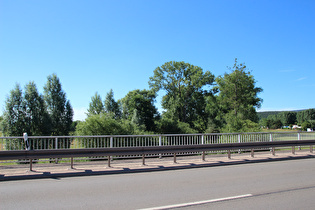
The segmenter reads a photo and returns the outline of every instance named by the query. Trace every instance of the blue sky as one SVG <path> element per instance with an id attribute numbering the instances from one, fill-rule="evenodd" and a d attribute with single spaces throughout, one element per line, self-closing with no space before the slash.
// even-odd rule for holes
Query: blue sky
<path id="1" fill-rule="evenodd" d="M 315 1 L 298 0 L 294 1 L 286 0 L 259 0 L 133 0 L 117 1 L 93 0 L 89 1 L 73 0 L 27 0 L 0 0 L 0 116 L 3 111 L 6 98 L 18 82 L 23 88 L 29 81 L 34 81 L 41 93 L 49 75 L 56 73 L 75 111 L 74 120 L 83 119 L 92 96 L 97 92 L 105 99 L 106 93 L 113 89 L 116 100 L 123 98 L 128 92 L 137 89 L 148 89 L 148 82 L 155 68 L 169 61 L 184 61 L 203 68 L 218 76 L 228 72 L 227 66 L 233 66 L 235 58 L 246 64 L 257 82 L 256 86 L 262 87 L 264 91 L 259 96 L 264 100 L 260 111 L 306 109 L 315 107 L 314 89 L 315 55 Z M 159 106 L 160 94 L 156 105 Z"/>

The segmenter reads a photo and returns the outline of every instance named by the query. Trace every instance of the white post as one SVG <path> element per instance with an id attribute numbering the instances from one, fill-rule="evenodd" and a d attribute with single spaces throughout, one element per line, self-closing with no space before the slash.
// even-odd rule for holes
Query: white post
<path id="1" fill-rule="evenodd" d="M 159 139 L 159 146 L 162 146 L 162 136 L 160 134 Z M 162 159 L 162 154 L 159 154 L 159 159 Z"/>

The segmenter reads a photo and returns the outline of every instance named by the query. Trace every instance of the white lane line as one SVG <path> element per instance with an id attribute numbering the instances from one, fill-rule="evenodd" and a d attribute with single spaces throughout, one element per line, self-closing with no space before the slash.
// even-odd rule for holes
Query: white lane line
<path id="1" fill-rule="evenodd" d="M 186 203 L 171 205 L 156 207 L 149 208 L 143 209 L 140 210 L 160 210 L 173 208 L 188 207 L 186 206 L 198 205 L 203 204 L 216 202 L 223 201 L 238 199 L 248 197 L 254 196 L 251 194 L 244 194 L 246 195 L 241 195 L 229 197 L 214 199 L 201 201 Z"/>

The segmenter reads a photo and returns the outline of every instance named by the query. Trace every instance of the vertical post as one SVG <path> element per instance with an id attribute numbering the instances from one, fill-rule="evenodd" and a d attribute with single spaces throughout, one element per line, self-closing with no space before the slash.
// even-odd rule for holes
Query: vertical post
<path id="1" fill-rule="evenodd" d="M 71 169 L 74 169 L 74 166 L 73 168 L 74 162 L 73 164 L 74 160 L 73 162 L 73 157 L 71 157 Z"/>
<path id="2" fill-rule="evenodd" d="M 112 167 L 111 166 L 111 156 L 108 156 L 108 168 Z"/>
<path id="3" fill-rule="evenodd" d="M 33 171 L 33 167 L 32 169 L 33 164 L 32 159 L 29 159 L 30 163 L 30 171 Z"/>
<path id="4" fill-rule="evenodd" d="M 160 134 L 159 139 L 159 146 L 162 146 L 162 136 Z M 162 157 L 162 154 L 159 154 L 159 159 L 163 158 Z"/>
<path id="5" fill-rule="evenodd" d="M 55 148 L 57 151 L 58 147 L 58 138 L 56 136 L 55 141 Z M 57 165 L 58 162 L 58 158 L 55 158 L 55 162 Z"/>
<path id="6" fill-rule="evenodd" d="M 295 146 L 292 146 L 292 154 L 295 155 Z"/>
<path id="7" fill-rule="evenodd" d="M 228 159 L 231 159 L 231 150 L 228 150 Z"/>
<path id="8" fill-rule="evenodd" d="M 110 148 L 114 147 L 113 146 L 113 136 L 111 136 L 110 139 Z"/>
<path id="9" fill-rule="evenodd" d="M 254 158 L 254 149 L 252 147 L 251 152 L 251 157 Z"/>
<path id="10" fill-rule="evenodd" d="M 241 134 L 238 134 L 238 143 L 241 143 Z M 238 152 L 240 155 L 241 151 L 240 148 Z"/>
<path id="11" fill-rule="evenodd" d="M 271 151 L 272 155 L 275 156 L 275 149 L 273 146 L 270 151 Z M 273 137 L 271 132 L 270 134 L 270 142 L 274 141 L 273 140 Z"/>
<path id="12" fill-rule="evenodd" d="M 301 139 L 301 136 L 299 131 L 298 133 L 298 141 L 302 140 Z M 301 146 L 298 146 L 298 149 L 301 150 Z"/>
<path id="13" fill-rule="evenodd" d="M 177 163 L 176 158 L 176 153 L 174 153 L 174 163 Z"/>
<path id="14" fill-rule="evenodd" d="M 202 153 L 202 161 L 205 161 L 205 155 L 206 155 L 204 150 Z M 201 144 L 204 144 L 204 136 L 202 133 L 201 140 Z"/>
<path id="15" fill-rule="evenodd" d="M 145 166 L 145 154 L 143 152 L 142 157 L 142 165 Z"/>
<path id="16" fill-rule="evenodd" d="M 113 148 L 113 136 L 111 136 L 110 139 L 110 148 Z M 108 156 L 108 166 L 110 169 L 111 165 L 110 166 L 111 163 L 110 162 L 112 157 L 110 156 Z"/>
<path id="17" fill-rule="evenodd" d="M 313 153 L 313 145 L 310 145 L 310 153 Z"/>

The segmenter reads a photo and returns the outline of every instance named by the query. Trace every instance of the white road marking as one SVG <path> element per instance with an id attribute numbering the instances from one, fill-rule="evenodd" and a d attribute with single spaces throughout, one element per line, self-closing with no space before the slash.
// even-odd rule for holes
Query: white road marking
<path id="1" fill-rule="evenodd" d="M 244 194 L 246 195 L 241 195 L 229 197 L 214 199 L 201 201 L 186 203 L 171 205 L 163 206 L 159 207 L 155 207 L 143 209 L 140 210 L 160 210 L 173 208 L 177 208 L 190 206 L 203 204 L 216 202 L 223 201 L 238 199 L 248 197 L 254 196 L 251 194 Z"/>

